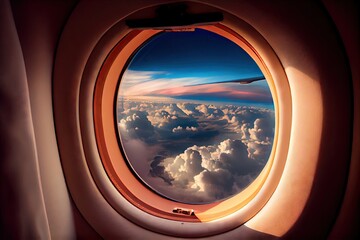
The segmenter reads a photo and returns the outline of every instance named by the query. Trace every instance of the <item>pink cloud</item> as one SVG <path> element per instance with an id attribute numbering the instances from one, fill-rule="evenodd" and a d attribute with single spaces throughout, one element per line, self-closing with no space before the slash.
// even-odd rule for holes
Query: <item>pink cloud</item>
<path id="1" fill-rule="evenodd" d="M 184 86 L 172 88 L 162 89 L 158 91 L 153 91 L 152 94 L 175 97 L 177 96 L 190 95 L 208 95 L 212 94 L 220 96 L 225 96 L 231 98 L 239 98 L 243 97 L 248 98 L 262 98 L 267 96 L 264 93 L 251 91 L 247 91 L 234 88 L 230 86 L 224 86 L 224 84 L 208 84 L 210 85 L 188 86 Z"/>

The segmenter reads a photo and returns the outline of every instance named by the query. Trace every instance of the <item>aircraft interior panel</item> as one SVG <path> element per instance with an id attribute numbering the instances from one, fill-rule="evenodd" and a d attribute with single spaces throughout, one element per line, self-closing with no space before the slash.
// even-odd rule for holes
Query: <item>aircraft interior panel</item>
<path id="1" fill-rule="evenodd" d="M 60 1 L 0 0 L 0 122 L 0 239 L 351 239 L 359 239 L 360 128 L 359 28 L 359 4 L 355 1 L 256 1 L 178 0 Z M 193 188 L 175 192 L 174 196 L 184 196 L 187 191 L 194 193 L 194 202 L 173 199 L 153 189 L 132 167 L 124 138 L 131 133 L 118 131 L 130 118 L 126 114 L 134 112 L 133 121 L 143 116 L 131 109 L 118 112 L 118 108 L 124 108 L 124 99 L 119 95 L 129 96 L 131 88 L 126 85 L 126 74 L 137 72 L 130 68 L 141 51 L 153 41 L 179 33 L 184 36 L 193 32 L 221 37 L 244 50 L 258 66 L 263 76 L 252 76 L 246 80 L 229 78 L 221 82 L 228 87 L 220 88 L 218 80 L 211 83 L 196 82 L 177 86 L 177 90 L 192 88 L 215 94 L 215 89 L 246 88 L 251 85 L 263 86 L 265 78 L 272 96 L 274 120 L 272 149 L 268 150 L 268 156 L 257 176 L 242 192 L 214 200 L 196 198 L 195 187 L 202 190 L 203 184 L 195 185 L 200 177 L 211 172 L 202 165 L 202 174 L 194 178 Z M 157 179 L 149 178 L 152 182 L 175 186 L 175 173 L 170 172 L 168 152 L 156 167 L 161 173 Z M 176 139 L 164 135 L 163 129 L 141 139 L 151 149 L 157 149 Z M 201 128 L 202 124 L 172 126 L 169 131 L 180 136 L 180 131 L 193 134 Z M 145 71 L 133 78 L 149 88 L 148 79 L 151 70 Z M 242 144 L 264 146 L 268 143 L 259 141 L 242 140 Z M 200 115 L 205 104 L 190 104 Z M 256 121 L 252 120 L 254 125 L 247 137 L 255 139 Z M 239 141 L 229 139 L 218 145 L 230 143 L 241 145 Z M 151 103 L 155 111 L 167 105 Z M 154 127 L 157 123 L 149 112 L 147 117 Z M 157 91 L 173 94 L 174 87 Z M 184 157 L 186 152 L 173 150 L 175 155 Z M 148 90 L 139 88 L 135 91 L 150 94 Z M 236 124 L 228 118 L 228 127 Z M 197 138 L 193 137 L 187 147 L 192 145 Z M 170 106 L 184 106 L 178 101 Z M 225 122 L 222 114 L 217 124 Z M 154 144 L 155 134 L 161 143 Z M 216 121 L 209 118 L 201 124 Z M 167 101 L 172 96 L 160 95 Z M 242 108 L 253 113 L 255 108 Z M 203 119 L 198 114 L 192 121 Z M 139 155 L 145 148 L 134 150 Z M 125 104 L 135 104 L 128 99 Z M 184 108 L 182 113 L 191 111 Z M 192 150 L 201 148 L 194 145 Z"/>

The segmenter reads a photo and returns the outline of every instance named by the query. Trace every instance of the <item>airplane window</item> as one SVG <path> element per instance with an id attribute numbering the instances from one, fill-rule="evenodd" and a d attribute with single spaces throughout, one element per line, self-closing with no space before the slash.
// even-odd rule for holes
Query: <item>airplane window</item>
<path id="1" fill-rule="evenodd" d="M 190 204 L 202 204 L 214 202 L 228 198 L 242 191 L 255 180 L 267 163 L 273 146 L 275 123 L 274 103 L 269 86 L 260 69 L 252 58 L 240 47 L 225 37 L 203 29 L 196 29 L 191 31 L 169 32 L 165 31 L 155 35 L 147 41 L 134 53 L 121 77 L 118 92 L 116 110 L 119 137 L 123 153 L 135 175 L 149 188 L 164 197 L 178 202 Z"/>

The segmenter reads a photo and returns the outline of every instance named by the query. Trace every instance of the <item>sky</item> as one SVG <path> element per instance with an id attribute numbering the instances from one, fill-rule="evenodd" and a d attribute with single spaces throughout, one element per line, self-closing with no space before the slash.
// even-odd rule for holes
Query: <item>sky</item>
<path id="1" fill-rule="evenodd" d="M 153 97 L 168 97 L 176 99 L 182 99 L 208 101 L 239 102 L 255 102 L 259 103 L 272 104 L 272 99 L 270 91 L 266 81 L 258 81 L 246 85 L 235 83 L 214 84 L 208 85 L 207 83 L 217 82 L 240 79 L 250 77 L 257 77 L 263 75 L 257 65 L 249 55 L 241 48 L 231 41 L 217 34 L 201 29 L 197 29 L 192 32 L 164 32 L 157 35 L 144 44 L 136 53 L 130 62 L 121 80 L 119 92 L 119 97 L 138 97 L 142 96 Z"/>

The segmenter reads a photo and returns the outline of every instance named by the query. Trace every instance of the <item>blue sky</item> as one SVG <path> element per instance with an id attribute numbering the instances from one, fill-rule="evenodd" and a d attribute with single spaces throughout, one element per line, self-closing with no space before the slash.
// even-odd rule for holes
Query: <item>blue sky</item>
<path id="1" fill-rule="evenodd" d="M 163 32 L 152 38 L 142 46 L 134 56 L 123 76 L 119 91 L 120 96 L 133 96 L 169 97 L 177 99 L 186 99 L 206 101 L 208 99 L 212 101 L 217 98 L 227 102 L 236 101 L 253 102 L 271 104 L 272 100 L 270 92 L 266 81 L 259 81 L 247 85 L 235 84 L 217 84 L 197 86 L 190 86 L 196 84 L 202 84 L 232 80 L 250 77 L 257 77 L 263 75 L 254 60 L 241 48 L 231 41 L 215 33 L 200 29 L 190 32 Z"/>

